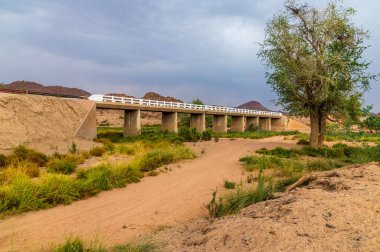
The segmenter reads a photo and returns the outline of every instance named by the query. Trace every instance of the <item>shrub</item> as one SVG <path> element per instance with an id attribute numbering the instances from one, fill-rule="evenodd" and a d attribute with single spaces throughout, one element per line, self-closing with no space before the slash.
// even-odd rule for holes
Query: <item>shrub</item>
<path id="1" fill-rule="evenodd" d="M 0 168 L 7 166 L 6 165 L 6 156 L 2 154 L 0 154 Z"/>
<path id="2" fill-rule="evenodd" d="M 214 136 L 214 141 L 217 142 L 219 142 L 219 136 L 217 135 Z"/>
<path id="3" fill-rule="evenodd" d="M 80 154 L 83 158 L 84 159 L 89 159 L 91 157 L 91 153 L 90 155 L 89 151 L 81 151 Z"/>
<path id="4" fill-rule="evenodd" d="M 304 139 L 299 139 L 301 140 L 298 140 L 296 144 L 299 145 L 310 145 L 309 141 Z"/>
<path id="5" fill-rule="evenodd" d="M 198 131 L 194 128 L 190 128 L 182 127 L 179 130 L 178 135 L 185 141 L 192 142 L 196 142 L 201 139 L 202 135 L 201 133 L 197 132 Z"/>
<path id="6" fill-rule="evenodd" d="M 55 158 L 51 159 L 47 165 L 47 171 L 53 173 L 59 173 L 66 174 L 70 174 L 74 172 L 77 166 L 77 163 L 75 159 L 69 158 L 64 156 L 60 158 Z"/>
<path id="7" fill-rule="evenodd" d="M 9 164 L 22 161 L 27 161 L 35 163 L 41 167 L 46 165 L 47 161 L 48 161 L 48 157 L 44 154 L 31 149 L 27 148 L 23 145 L 16 146 L 13 150 L 11 155 L 7 157 L 7 163 Z"/>
<path id="8" fill-rule="evenodd" d="M 89 151 L 92 156 L 99 157 L 103 155 L 106 151 L 104 147 L 100 147 L 98 146 L 93 148 Z"/>
<path id="9" fill-rule="evenodd" d="M 73 140 L 69 148 L 69 153 L 73 154 L 77 154 L 79 151 L 75 142 Z"/>
<path id="10" fill-rule="evenodd" d="M 201 139 L 205 141 L 210 141 L 212 138 L 212 134 L 211 130 L 207 129 L 205 130 L 207 131 L 202 132 L 202 136 Z"/>
<path id="11" fill-rule="evenodd" d="M 236 183 L 234 182 L 230 182 L 232 181 L 225 180 L 224 183 L 224 187 L 227 189 L 235 189 L 236 185 Z"/>

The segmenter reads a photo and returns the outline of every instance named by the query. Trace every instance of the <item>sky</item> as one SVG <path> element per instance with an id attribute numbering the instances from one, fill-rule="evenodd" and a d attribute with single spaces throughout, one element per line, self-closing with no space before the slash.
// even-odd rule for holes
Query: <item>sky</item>
<path id="1" fill-rule="evenodd" d="M 0 0 L 0 82 L 8 83 L 17 80 L 32 81 L 47 85 L 59 85 L 81 88 L 93 93 L 102 94 L 112 92 L 120 92 L 139 97 L 150 91 L 188 101 L 199 98 L 208 104 L 235 106 L 254 99 L 272 109 L 276 109 L 274 102 L 276 95 L 266 83 L 264 66 L 257 56 L 259 44 L 264 39 L 266 22 L 270 20 L 276 12 L 283 9 L 283 1 L 275 0 L 144 0 Z M 369 30 L 371 37 L 366 43 L 372 45 L 365 53 L 365 58 L 373 63 L 369 70 L 374 73 L 380 73 L 380 30 L 377 26 L 380 22 L 380 1 L 376 0 L 342 1 L 344 6 L 351 6 L 358 10 L 354 20 L 357 25 Z M 373 104 L 376 111 L 380 111 L 380 86 L 378 81 L 373 81 L 371 90 L 365 96 L 366 104 Z M 324 6 L 329 1 L 321 0 L 307 2 Z"/>

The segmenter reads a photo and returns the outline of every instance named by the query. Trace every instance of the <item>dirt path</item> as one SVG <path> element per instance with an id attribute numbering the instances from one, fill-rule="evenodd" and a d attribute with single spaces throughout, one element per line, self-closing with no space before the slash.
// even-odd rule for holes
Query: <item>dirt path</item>
<path id="1" fill-rule="evenodd" d="M 61 206 L 51 209 L 28 213 L 23 215 L 11 217 L 0 221 L 0 251 L 7 251 L 13 247 L 13 251 L 40 250 L 43 245 L 46 249 L 50 244 L 62 241 L 67 234 L 77 235 L 88 240 L 99 239 L 107 245 L 124 242 L 140 234 L 165 226 L 173 226 L 198 217 L 206 212 L 205 205 L 210 199 L 212 192 L 217 187 L 222 187 L 224 179 L 234 180 L 238 182 L 243 179 L 242 170 L 238 160 L 242 156 L 247 155 L 262 147 L 271 148 L 279 145 L 291 146 L 283 141 L 283 137 L 274 137 L 269 139 L 255 140 L 235 139 L 237 140 L 221 139 L 217 144 L 213 141 L 200 143 L 192 147 L 198 152 L 204 151 L 198 158 L 172 165 L 172 170 L 155 177 L 145 177 L 141 183 L 129 185 L 125 188 L 104 192 L 92 198 L 76 202 L 67 206 Z"/>

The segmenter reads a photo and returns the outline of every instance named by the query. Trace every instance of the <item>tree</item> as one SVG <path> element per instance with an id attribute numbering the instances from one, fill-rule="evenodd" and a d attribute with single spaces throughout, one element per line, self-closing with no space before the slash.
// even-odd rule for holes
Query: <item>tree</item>
<path id="1" fill-rule="evenodd" d="M 363 107 L 362 113 L 364 120 L 363 118 L 362 126 L 368 130 L 372 133 L 379 133 L 380 131 L 380 115 L 372 112 L 371 113 L 373 106 L 368 106 L 364 108 Z"/>
<path id="2" fill-rule="evenodd" d="M 367 72 L 369 63 L 363 59 L 362 55 L 367 46 L 363 44 L 368 37 L 368 32 L 356 26 L 351 19 L 355 13 L 355 9 L 339 6 L 333 2 L 328 4 L 326 8 L 321 9 L 289 0 L 284 3 L 285 10 L 275 15 L 271 21 L 267 24 L 265 40 L 260 46 L 258 55 L 264 62 L 267 68 L 266 78 L 268 83 L 278 95 L 277 104 L 283 106 L 291 115 L 300 116 L 309 116 L 311 128 L 310 139 L 310 145 L 314 147 L 322 147 L 326 131 L 327 119 L 343 120 L 360 110 L 363 92 L 369 89 L 369 81 L 377 77 Z"/>

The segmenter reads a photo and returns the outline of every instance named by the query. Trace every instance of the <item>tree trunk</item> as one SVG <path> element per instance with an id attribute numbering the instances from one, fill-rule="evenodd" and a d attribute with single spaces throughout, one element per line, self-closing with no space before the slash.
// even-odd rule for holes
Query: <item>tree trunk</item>
<path id="1" fill-rule="evenodd" d="M 318 149 L 319 145 L 320 126 L 319 119 L 320 118 L 317 110 L 311 110 L 310 113 L 310 124 L 311 128 L 310 139 L 310 146 Z"/>
<path id="2" fill-rule="evenodd" d="M 318 146 L 319 148 L 323 147 L 323 144 L 325 139 L 326 129 L 326 124 L 327 116 L 321 111 L 319 111 L 319 131 L 318 142 Z"/>

